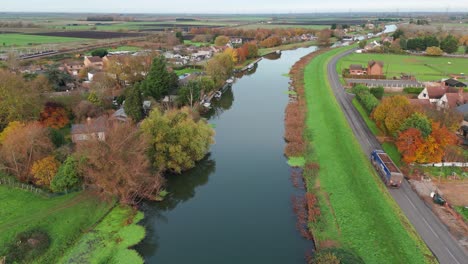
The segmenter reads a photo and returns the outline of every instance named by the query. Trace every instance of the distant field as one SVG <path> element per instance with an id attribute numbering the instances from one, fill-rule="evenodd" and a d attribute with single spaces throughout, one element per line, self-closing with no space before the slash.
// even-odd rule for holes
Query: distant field
<path id="1" fill-rule="evenodd" d="M 29 35 L 23 34 L 0 34 L 0 46 L 24 46 L 38 44 L 51 44 L 55 43 L 74 42 L 87 40 L 88 39 L 80 38 L 65 37 L 49 36 Z"/>
<path id="2" fill-rule="evenodd" d="M 246 29 L 256 29 L 260 28 L 264 29 L 283 28 L 298 28 L 313 29 L 322 30 L 320 29 L 330 28 L 330 25 L 287 25 L 277 24 L 257 23 L 259 24 L 254 24 L 242 25 L 238 26 L 239 28 Z"/>
<path id="3" fill-rule="evenodd" d="M 338 63 L 337 67 L 339 72 L 346 68 L 349 68 L 349 64 L 361 64 L 365 67 L 370 60 L 378 60 L 384 62 L 384 74 L 386 74 L 388 78 L 395 77 L 399 77 L 401 73 L 405 73 L 415 75 L 418 80 L 423 81 L 435 81 L 449 77 L 449 74 L 458 74 L 463 73 L 468 74 L 468 59 L 464 58 L 433 57 L 421 56 L 400 55 L 388 54 L 358 54 L 354 53 L 341 59 Z"/>
<path id="4" fill-rule="evenodd" d="M 142 48 L 133 46 L 121 46 L 117 47 L 108 49 L 109 52 L 124 51 L 138 51 L 142 50 Z"/>

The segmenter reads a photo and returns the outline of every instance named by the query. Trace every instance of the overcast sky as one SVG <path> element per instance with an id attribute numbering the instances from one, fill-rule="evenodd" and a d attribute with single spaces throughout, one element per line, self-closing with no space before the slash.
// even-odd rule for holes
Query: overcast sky
<path id="1" fill-rule="evenodd" d="M 184 13 L 188 14 L 195 13 L 229 13 L 233 14 L 244 13 L 299 13 L 322 12 L 339 12 L 380 11 L 394 12 L 398 9 L 400 12 L 409 11 L 440 11 L 445 12 L 446 10 L 468 12 L 468 0 L 278 0 L 234 0 L 228 1 L 216 0 L 167 0 L 163 1 L 159 0 L 73 0 L 69 1 L 59 0 L 1 0 L 0 8 L 0 12 L 92 12 L 115 13 Z"/>

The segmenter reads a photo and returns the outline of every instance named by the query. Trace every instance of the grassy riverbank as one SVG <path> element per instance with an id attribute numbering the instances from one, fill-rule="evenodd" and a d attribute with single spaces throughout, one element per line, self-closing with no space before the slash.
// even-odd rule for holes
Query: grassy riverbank
<path id="1" fill-rule="evenodd" d="M 309 191 L 317 194 L 322 214 L 318 222 L 310 224 L 319 246 L 327 244 L 337 244 L 342 247 L 349 248 L 356 252 L 368 263 L 424 263 L 433 262 L 431 254 L 401 211 L 375 173 L 353 134 L 336 100 L 327 80 L 327 63 L 335 55 L 349 47 L 329 51 L 314 58 L 305 69 L 305 89 L 307 106 L 306 133 L 312 146 L 305 157 L 309 161 L 317 162 L 320 166 L 320 171 L 317 179 L 309 179 L 306 186 Z"/>
<path id="2" fill-rule="evenodd" d="M 66 255 L 62 258 L 61 263 L 128 263 L 137 264 L 145 262 L 136 251 L 128 248 L 139 243 L 145 236 L 145 229 L 136 223 L 143 219 L 143 213 L 134 210 L 128 207 L 117 206 L 94 228 L 82 236 Z"/>
<path id="3" fill-rule="evenodd" d="M 32 263 L 57 263 L 58 259 L 66 252 L 85 231 L 93 227 L 109 210 L 113 203 L 106 203 L 85 192 L 76 193 L 50 198 L 43 197 L 23 190 L 0 185 L 0 199 L 3 203 L 0 207 L 0 256 L 6 255 L 9 247 L 14 243 L 16 236 L 21 233 L 35 230 L 39 230 L 46 233 L 49 237 L 50 243 L 44 253 L 37 257 L 34 257 Z"/>

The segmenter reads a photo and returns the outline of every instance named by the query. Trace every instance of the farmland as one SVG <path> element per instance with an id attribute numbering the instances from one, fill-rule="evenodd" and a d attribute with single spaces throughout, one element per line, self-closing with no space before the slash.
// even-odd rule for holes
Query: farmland
<path id="1" fill-rule="evenodd" d="M 23 190 L 0 185 L 0 199 L 2 202 L 0 209 L 0 255 L 4 255 L 8 245 L 11 245 L 16 235 L 22 232 L 34 230 L 38 230 L 45 231 L 50 238 L 50 245 L 46 251 L 39 259 L 34 259 L 38 263 L 56 263 L 66 250 L 81 236 L 82 232 L 90 228 L 104 216 L 108 211 L 112 204 L 103 202 L 91 195 L 85 192 L 76 193 L 50 198 L 39 196 Z"/>
<path id="2" fill-rule="evenodd" d="M 353 134 L 336 100 L 326 79 L 326 69 L 328 60 L 344 49 L 336 49 L 320 55 L 312 60 L 305 70 L 305 86 L 307 106 L 306 132 L 313 148 L 307 155 L 307 160 L 319 163 L 320 169 L 318 179 L 314 180 L 309 179 L 307 186 L 308 190 L 317 194 L 322 214 L 321 219 L 315 223 L 311 223 L 311 227 L 316 238 L 319 242 L 334 241 L 341 246 L 355 251 L 368 263 L 427 263 L 433 261 L 425 256 L 431 256 L 429 251 L 391 197 L 386 189 L 372 169 Z"/>
<path id="3" fill-rule="evenodd" d="M 384 72 L 387 76 L 387 78 L 398 77 L 403 73 L 414 75 L 418 81 L 437 81 L 443 78 L 448 78 L 450 74 L 454 74 L 467 73 L 467 60 L 463 58 L 433 57 L 404 55 L 384 54 L 358 54 L 354 53 L 341 59 L 338 63 L 337 67 L 339 72 L 349 67 L 350 64 L 361 64 L 365 67 L 370 60 L 378 60 L 384 62 Z"/>
<path id="4" fill-rule="evenodd" d="M 16 34 L 0 34 L 0 45 L 7 46 L 25 46 L 39 44 L 46 44 L 61 43 L 72 42 L 85 41 L 88 39 L 57 36 L 42 36 L 38 35 Z"/>
<path id="5" fill-rule="evenodd" d="M 145 35 L 146 34 L 136 33 L 113 32 L 97 31 L 65 31 L 61 32 L 49 32 L 35 33 L 34 36 L 58 37 L 72 38 L 91 39 L 110 39 L 115 38 L 136 37 L 140 37 Z"/>

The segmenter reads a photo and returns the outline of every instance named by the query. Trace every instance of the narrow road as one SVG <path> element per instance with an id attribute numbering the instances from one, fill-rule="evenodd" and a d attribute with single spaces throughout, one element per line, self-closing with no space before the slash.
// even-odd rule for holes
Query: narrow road
<path id="1" fill-rule="evenodd" d="M 468 255 L 458 243 L 456 239 L 451 235 L 447 228 L 432 211 L 430 207 L 412 190 L 408 182 L 405 180 L 400 189 L 390 189 L 391 194 L 411 223 L 441 264 L 468 264 Z M 381 146 L 364 121 L 352 104 L 352 100 L 353 96 L 345 92 L 344 88 L 340 83 L 338 74 L 336 71 L 337 60 L 355 51 L 353 49 L 342 53 L 334 57 L 327 66 L 328 79 L 335 96 L 341 107 L 356 137 L 365 153 L 370 156 L 371 151 L 375 149 L 381 149 Z"/>

